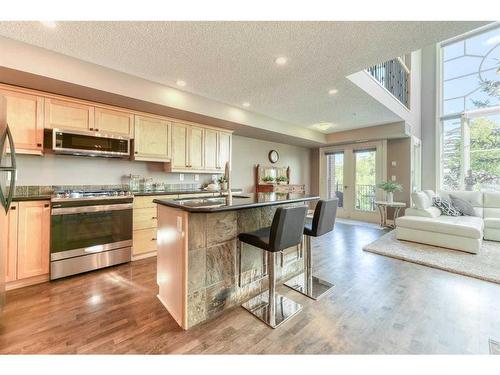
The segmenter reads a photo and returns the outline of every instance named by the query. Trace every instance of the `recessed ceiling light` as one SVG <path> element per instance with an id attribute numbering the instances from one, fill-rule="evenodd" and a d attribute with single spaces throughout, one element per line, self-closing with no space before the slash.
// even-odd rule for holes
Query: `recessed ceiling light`
<path id="1" fill-rule="evenodd" d="M 320 123 L 316 123 L 311 126 L 321 131 L 325 131 L 333 127 L 334 125 L 333 123 L 327 122 L 322 122 Z"/>
<path id="2" fill-rule="evenodd" d="M 243 102 L 242 105 L 244 107 L 248 107 L 246 108 L 250 107 L 250 103 L 248 102 Z"/>
<path id="3" fill-rule="evenodd" d="M 185 87 L 186 86 L 186 82 L 183 80 L 178 80 L 177 79 L 176 84 L 181 87 Z"/>
<path id="4" fill-rule="evenodd" d="M 40 23 L 44 26 L 48 28 L 52 28 L 52 29 L 56 27 L 57 26 L 55 21 L 40 21 Z"/>
<path id="5" fill-rule="evenodd" d="M 275 62 L 276 64 L 281 66 L 286 64 L 288 60 L 286 57 L 282 56 L 275 58 Z"/>
<path id="6" fill-rule="evenodd" d="M 334 95 L 338 93 L 338 90 L 336 89 L 330 89 L 328 92 L 329 95 Z"/>

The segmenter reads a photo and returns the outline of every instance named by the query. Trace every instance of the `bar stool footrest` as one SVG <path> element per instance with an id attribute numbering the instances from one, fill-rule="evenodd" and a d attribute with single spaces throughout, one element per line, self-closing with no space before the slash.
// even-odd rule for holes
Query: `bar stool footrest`
<path id="1" fill-rule="evenodd" d="M 275 315 L 274 322 L 270 315 L 268 291 L 266 291 L 242 304 L 242 307 L 272 328 L 276 328 L 291 318 L 302 310 L 302 305 L 277 293 L 275 295 Z"/>
<path id="2" fill-rule="evenodd" d="M 315 300 L 317 300 L 327 294 L 333 290 L 334 284 L 331 283 L 313 276 L 308 280 L 305 272 L 298 275 L 287 281 L 284 285 L 290 288 L 295 290 L 304 295 Z"/>

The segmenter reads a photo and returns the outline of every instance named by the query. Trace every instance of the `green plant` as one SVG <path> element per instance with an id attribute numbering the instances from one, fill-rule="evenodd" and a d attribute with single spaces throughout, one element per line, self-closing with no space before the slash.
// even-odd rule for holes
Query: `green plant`
<path id="1" fill-rule="evenodd" d="M 274 177 L 270 176 L 264 176 L 262 179 L 263 182 L 274 182 L 275 178 L 274 180 Z"/>
<path id="2" fill-rule="evenodd" d="M 402 185 L 394 182 L 389 181 L 385 181 L 378 184 L 377 187 L 387 192 L 394 192 L 399 191 L 399 192 L 403 191 L 403 189 Z"/>
<path id="3" fill-rule="evenodd" d="M 277 182 L 287 182 L 288 180 L 286 176 L 278 176 L 276 179 Z"/>
<path id="4" fill-rule="evenodd" d="M 226 177 L 223 175 L 219 177 L 217 181 L 218 181 L 219 184 L 226 183 L 227 181 Z"/>

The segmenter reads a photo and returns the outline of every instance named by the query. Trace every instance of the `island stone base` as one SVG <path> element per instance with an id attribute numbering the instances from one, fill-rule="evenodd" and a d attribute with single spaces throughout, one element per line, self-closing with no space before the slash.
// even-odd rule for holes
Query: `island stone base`
<path id="1" fill-rule="evenodd" d="M 270 226 L 275 212 L 278 207 L 286 207 L 306 204 L 305 202 L 295 203 L 238 210 L 209 213 L 188 213 L 187 246 L 187 328 L 188 328 L 212 318 L 224 311 L 238 305 L 267 289 L 268 278 L 265 274 L 266 270 L 267 257 L 264 251 L 243 243 L 238 254 L 237 239 L 238 233 L 251 231 Z M 305 267 L 297 246 L 284 251 L 283 266 L 281 268 L 281 256 L 277 255 L 277 281 L 284 281 L 302 272 Z"/>

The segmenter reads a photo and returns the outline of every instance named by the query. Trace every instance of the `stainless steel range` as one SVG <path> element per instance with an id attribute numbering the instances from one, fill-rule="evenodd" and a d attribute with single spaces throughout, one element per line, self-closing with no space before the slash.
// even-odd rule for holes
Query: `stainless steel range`
<path id="1" fill-rule="evenodd" d="M 50 253 L 51 267 L 50 276 L 51 280 L 131 261 L 132 243 L 132 207 L 133 197 L 130 192 L 119 190 L 104 190 L 102 191 L 56 191 L 53 195 L 51 201 L 51 248 Z"/>

